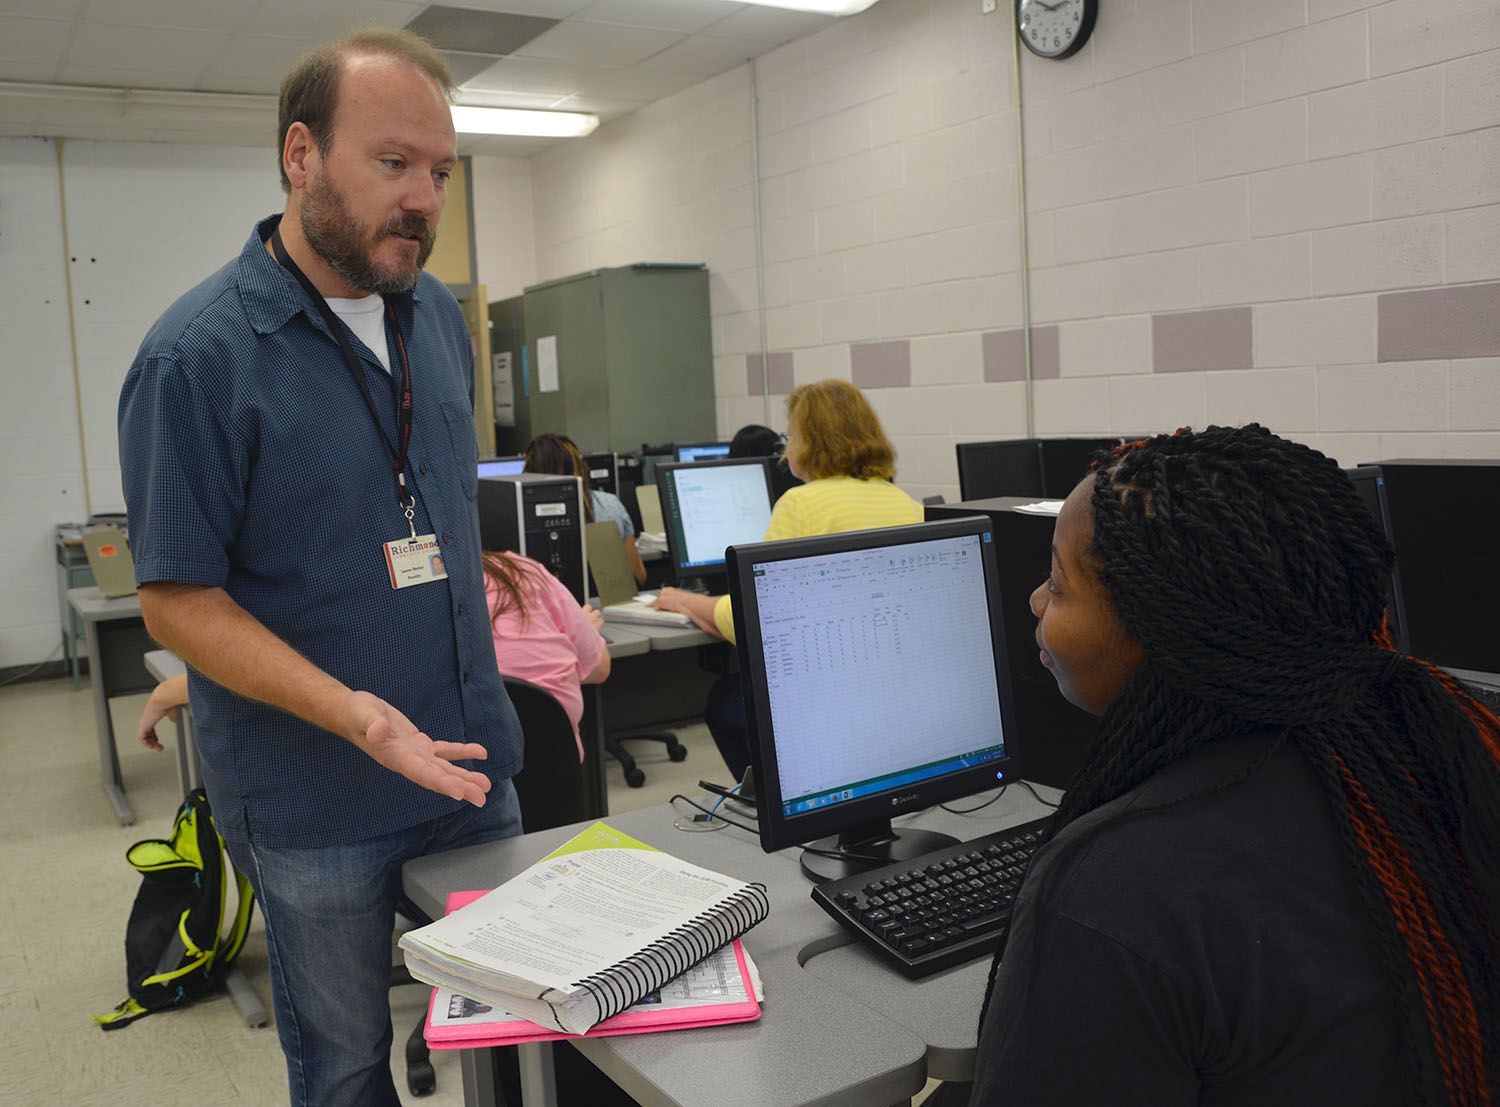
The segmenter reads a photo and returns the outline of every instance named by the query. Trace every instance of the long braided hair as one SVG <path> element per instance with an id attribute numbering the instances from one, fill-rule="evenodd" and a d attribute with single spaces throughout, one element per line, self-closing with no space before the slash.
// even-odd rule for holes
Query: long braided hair
<path id="1" fill-rule="evenodd" d="M 1095 468 L 1092 496 L 1094 566 L 1145 659 L 1104 717 L 1090 757 L 1058 808 L 1057 828 L 1129 790 L 1198 746 L 1269 727 L 1302 752 L 1323 786 L 1380 942 L 1386 976 L 1401 1008 L 1413 1102 L 1435 1086 L 1449 1105 L 1500 1103 L 1500 722 L 1449 676 L 1425 662 L 1393 652 L 1384 621 L 1392 553 L 1380 529 L 1335 461 L 1254 425 L 1165 435 L 1118 449 Z"/>

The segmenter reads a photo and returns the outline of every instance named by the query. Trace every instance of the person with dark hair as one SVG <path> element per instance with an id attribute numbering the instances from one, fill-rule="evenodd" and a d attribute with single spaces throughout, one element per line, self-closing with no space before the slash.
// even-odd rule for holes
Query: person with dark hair
<path id="1" fill-rule="evenodd" d="M 789 463 L 784 453 L 785 437 L 767 426 L 752 424 L 740 428 L 732 438 L 728 453 L 729 458 L 745 458 L 764 457 L 772 459 L 771 481 L 773 506 L 787 490 L 806 483 L 791 472 Z"/>
<path id="2" fill-rule="evenodd" d="M 613 494 L 592 487 L 587 464 L 577 446 L 567 435 L 544 434 L 534 437 L 525 450 L 524 472 L 580 477 L 584 493 L 583 508 L 586 522 L 607 521 L 614 522 L 619 530 L 632 573 L 638 585 L 644 584 L 647 576 L 643 560 L 637 548 L 634 525 L 623 503 Z"/>
<path id="3" fill-rule="evenodd" d="M 972 1104 L 1493 1104 L 1500 1091 L 1500 723 L 1441 669 L 1392 650 L 1384 621 L 1392 554 L 1379 528 L 1334 460 L 1253 425 L 1165 435 L 1119 448 L 1073 490 L 1056 522 L 1051 576 L 1031 596 L 1042 659 L 1069 701 L 1102 716 L 1097 739 L 1055 816 L 1052 838 L 1034 857 L 991 974 L 979 1036 Z"/>
<path id="4" fill-rule="evenodd" d="M 440 281 L 424 272 L 457 158 L 447 66 L 428 43 L 404 30 L 359 31 L 301 59 L 283 82 L 279 149 L 286 208 L 257 225 L 239 256 L 172 305 L 146 336 L 122 386 L 118 416 L 121 465 L 143 615 L 151 635 L 183 658 L 214 823 L 263 911 L 275 1015 L 294 1105 L 394 1105 L 388 989 L 395 910 L 406 859 L 520 833 L 520 810 L 510 778 L 521 768 L 522 736 L 495 662 L 477 530 L 473 351 L 459 305 Z"/>
<path id="5" fill-rule="evenodd" d="M 559 700 L 571 721 L 580 761 L 586 756 L 578 731 L 584 708 L 581 685 L 603 683 L 611 672 L 611 658 L 602 635 L 603 615 L 596 607 L 578 604 L 568 589 L 539 562 L 512 551 L 485 551 L 483 562 L 497 665 L 502 676 L 518 678 L 540 686 Z"/>
<path id="6" fill-rule="evenodd" d="M 788 426 L 786 459 L 792 473 L 805 483 L 784 493 L 774 507 L 763 539 L 768 541 L 922 522 L 924 508 L 894 484 L 896 453 L 867 397 L 849 381 L 831 379 L 799 386 L 787 398 Z M 726 674 L 709 690 L 704 719 L 734 779 L 742 779 L 749 764 L 748 725 L 739 673 Z M 731 642 L 735 640 L 730 596 L 711 596 L 663 586 L 653 606 L 686 613 L 700 629 Z"/>

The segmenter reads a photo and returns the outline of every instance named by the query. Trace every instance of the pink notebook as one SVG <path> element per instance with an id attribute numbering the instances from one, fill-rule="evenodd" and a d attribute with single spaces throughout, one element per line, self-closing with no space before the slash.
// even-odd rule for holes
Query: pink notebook
<path id="1" fill-rule="evenodd" d="M 698 972 L 709 979 L 708 996 L 675 1000 L 666 995 L 678 981 L 668 985 L 660 996 L 648 998 L 592 1028 L 582 1037 L 597 1037 L 717 1025 L 756 1020 L 760 1015 L 751 972 L 739 939 L 714 957 L 730 958 L 728 972 L 738 972 L 738 996 L 715 998 L 712 976 L 725 970 L 724 963 L 710 959 L 678 980 L 685 980 Z M 565 1039 L 575 1037 L 487 1007 L 443 989 L 434 988 L 424 1036 L 432 1049 L 478 1048 Z M 449 913 L 484 895 L 487 890 L 449 893 L 447 903 Z"/>

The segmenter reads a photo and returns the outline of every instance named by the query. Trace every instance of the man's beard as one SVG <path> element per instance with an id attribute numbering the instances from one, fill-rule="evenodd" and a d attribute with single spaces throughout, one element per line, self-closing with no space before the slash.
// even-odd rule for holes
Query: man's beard
<path id="1" fill-rule="evenodd" d="M 421 215 L 410 213 L 384 223 L 368 239 L 354 218 L 344 194 L 320 171 L 314 177 L 304 194 L 300 220 L 304 237 L 313 250 L 348 284 L 361 291 L 384 294 L 407 291 L 413 287 L 434 246 L 435 232 Z M 374 258 L 375 248 L 394 232 L 418 238 L 419 246 L 415 265 L 381 267 Z"/>

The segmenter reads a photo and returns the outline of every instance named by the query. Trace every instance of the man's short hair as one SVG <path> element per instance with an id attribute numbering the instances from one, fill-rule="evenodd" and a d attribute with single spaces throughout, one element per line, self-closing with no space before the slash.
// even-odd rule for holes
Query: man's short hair
<path id="1" fill-rule="evenodd" d="M 449 98 L 455 89 L 452 74 L 443 58 L 427 40 L 407 30 L 373 27 L 354 32 L 306 54 L 294 66 L 283 80 L 280 91 L 277 156 L 283 191 L 290 193 L 290 183 L 282 160 L 288 131 L 293 123 L 301 122 L 308 127 L 321 157 L 326 157 L 331 146 L 334 119 L 338 103 L 338 85 L 346 60 L 352 56 L 389 56 L 405 62 L 430 76 Z"/>

